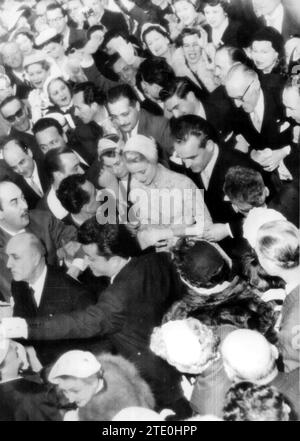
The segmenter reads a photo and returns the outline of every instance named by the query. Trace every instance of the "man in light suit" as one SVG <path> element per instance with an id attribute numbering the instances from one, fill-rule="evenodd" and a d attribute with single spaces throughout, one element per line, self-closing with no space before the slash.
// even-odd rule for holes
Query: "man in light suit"
<path id="1" fill-rule="evenodd" d="M 11 272 L 13 280 L 12 285 L 12 294 L 14 306 L 14 315 L 24 318 L 51 317 L 58 313 L 64 313 L 73 311 L 77 309 L 82 309 L 94 303 L 93 296 L 88 292 L 77 282 L 68 276 L 61 270 L 46 265 L 45 255 L 46 251 L 40 240 L 36 236 L 31 233 L 21 233 L 11 238 L 6 246 L 7 262 L 7 267 Z M 49 343 L 41 345 L 34 345 L 39 359 L 43 365 L 53 362 L 60 355 L 71 348 L 69 342 L 63 341 L 61 342 Z M 73 341 L 71 347 L 76 348 L 77 346 L 76 341 Z"/>

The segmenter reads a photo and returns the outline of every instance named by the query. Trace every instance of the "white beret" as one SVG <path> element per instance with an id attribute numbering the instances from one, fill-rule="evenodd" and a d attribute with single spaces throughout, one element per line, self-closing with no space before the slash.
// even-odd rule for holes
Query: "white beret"
<path id="1" fill-rule="evenodd" d="M 67 352 L 60 357 L 53 366 L 49 374 L 48 381 L 55 384 L 59 383 L 59 377 L 64 376 L 69 376 L 79 378 L 87 378 L 95 374 L 101 370 L 101 365 L 93 354 L 86 351 L 75 350 Z"/>

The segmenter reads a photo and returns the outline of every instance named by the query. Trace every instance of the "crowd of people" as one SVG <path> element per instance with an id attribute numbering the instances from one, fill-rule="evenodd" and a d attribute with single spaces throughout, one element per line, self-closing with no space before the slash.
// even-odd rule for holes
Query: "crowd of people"
<path id="1" fill-rule="evenodd" d="M 0 0 L 0 420 L 20 421 L 265 421 L 300 421 L 299 164 L 300 130 L 300 5 L 279 0 Z"/>

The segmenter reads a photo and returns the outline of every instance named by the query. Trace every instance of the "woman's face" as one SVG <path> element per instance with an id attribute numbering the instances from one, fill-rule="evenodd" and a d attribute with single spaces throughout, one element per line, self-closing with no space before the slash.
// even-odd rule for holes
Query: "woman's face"
<path id="1" fill-rule="evenodd" d="M 29 65 L 27 68 L 27 72 L 29 79 L 32 84 L 34 88 L 41 89 L 43 88 L 46 79 L 49 75 L 49 71 L 45 69 L 44 68 L 40 63 L 34 63 L 36 64 Z"/>
<path id="2" fill-rule="evenodd" d="M 200 60 L 202 51 L 198 35 L 194 34 L 195 35 L 188 35 L 183 38 L 183 51 L 188 64 L 197 64 Z"/>
<path id="3" fill-rule="evenodd" d="M 204 8 L 204 13 L 208 23 L 212 28 L 217 28 L 221 26 L 224 22 L 227 16 L 222 6 L 219 4 L 220 5 L 213 6 L 209 6 L 209 5 Z"/>
<path id="4" fill-rule="evenodd" d="M 72 97 L 69 89 L 66 85 L 65 83 L 60 80 L 54 80 L 56 81 L 52 81 L 49 87 L 49 96 L 54 104 L 55 104 L 59 107 L 65 107 L 69 105 L 70 105 Z"/>
<path id="5" fill-rule="evenodd" d="M 132 177 L 136 179 L 139 182 L 145 185 L 150 185 L 154 178 L 156 173 L 157 168 L 157 164 L 153 164 L 147 161 L 142 161 L 136 163 L 126 162 L 128 171 L 131 173 Z"/>
<path id="6" fill-rule="evenodd" d="M 56 60 L 64 56 L 64 51 L 63 46 L 58 43 L 54 42 L 50 42 L 44 46 L 43 50 L 46 55 L 55 60 Z"/>
<path id="7" fill-rule="evenodd" d="M 152 30 L 147 34 L 145 38 L 146 44 L 151 53 L 155 56 L 159 56 L 163 57 L 167 54 L 169 47 L 169 42 L 168 38 L 162 35 L 161 33 L 156 31 L 157 30 Z"/>
<path id="8" fill-rule="evenodd" d="M 267 73 L 271 71 L 275 64 L 278 59 L 278 54 L 273 47 L 271 41 L 253 41 L 251 49 L 251 53 L 253 61 L 257 68 L 262 71 Z"/>
<path id="9" fill-rule="evenodd" d="M 16 42 L 18 45 L 22 53 L 26 56 L 26 55 L 30 55 L 33 49 L 33 42 L 24 34 L 19 34 L 16 38 Z"/>
<path id="10" fill-rule="evenodd" d="M 186 26 L 192 25 L 195 20 L 197 17 L 197 13 L 194 6 L 189 2 L 185 0 L 181 0 L 177 2 L 174 5 L 175 12 L 181 22 Z"/>

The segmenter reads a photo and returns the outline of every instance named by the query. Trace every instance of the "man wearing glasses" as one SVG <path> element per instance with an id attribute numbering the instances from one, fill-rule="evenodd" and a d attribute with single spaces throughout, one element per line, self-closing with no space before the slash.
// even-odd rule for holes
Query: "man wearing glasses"
<path id="1" fill-rule="evenodd" d="M 241 134 L 250 145 L 251 157 L 262 166 L 265 171 L 269 173 L 277 170 L 282 180 L 291 180 L 292 176 L 282 161 L 291 153 L 292 133 L 288 123 L 284 122 L 285 117 L 281 98 L 278 91 L 266 88 L 262 89 L 258 76 L 254 71 L 241 63 L 236 63 L 229 72 L 226 79 L 225 85 L 228 96 L 233 100 L 238 110 L 234 126 L 235 135 Z"/>
<path id="2" fill-rule="evenodd" d="M 66 13 L 62 7 L 56 3 L 55 5 L 54 3 L 47 6 L 46 13 L 46 17 L 48 25 L 56 29 L 57 33 L 63 35 L 63 45 L 66 50 L 70 46 L 76 41 L 85 39 L 86 35 L 85 31 L 77 29 L 68 25 L 68 17 Z"/>

